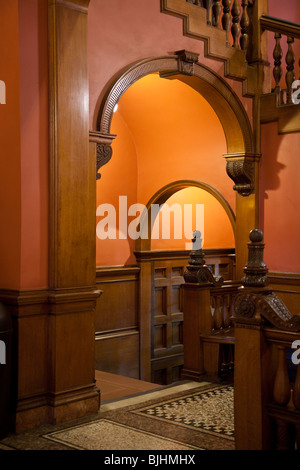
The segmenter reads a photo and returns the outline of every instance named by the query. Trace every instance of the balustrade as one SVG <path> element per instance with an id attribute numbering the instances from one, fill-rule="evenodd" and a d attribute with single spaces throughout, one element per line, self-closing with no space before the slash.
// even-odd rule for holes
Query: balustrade
<path id="1" fill-rule="evenodd" d="M 295 50 L 299 53 L 300 25 L 298 24 L 263 15 L 260 20 L 262 31 L 268 31 L 274 35 L 273 58 L 274 59 L 273 74 L 275 85 L 272 90 L 278 97 L 278 104 L 293 104 L 293 93 L 295 89 L 293 85 L 300 76 L 297 76 L 300 72 L 300 59 L 296 60 Z M 296 75 L 296 68 L 299 66 L 298 74 Z M 282 79 L 284 79 L 286 88 L 283 88 L 284 84 Z M 284 64 L 282 64 L 284 58 Z"/>
<path id="2" fill-rule="evenodd" d="M 188 2 L 200 7 L 207 9 L 207 24 L 219 29 L 223 29 L 226 33 L 226 44 L 247 51 L 249 43 L 249 32 L 250 20 L 248 12 L 248 7 L 253 5 L 253 0 L 185 0 Z"/>
<path id="3" fill-rule="evenodd" d="M 235 410 L 236 450 L 268 449 L 289 450 L 300 449 L 300 366 L 295 363 L 294 356 L 291 352 L 295 341 L 300 345 L 300 315 L 292 315 L 278 296 L 268 287 L 267 268 L 264 262 L 264 250 L 263 235 L 260 230 L 253 230 L 250 234 L 248 261 L 244 271 L 246 275 L 242 280 L 243 287 L 236 296 L 234 308 L 235 346 Z M 250 414 L 253 418 L 251 423 L 247 418 Z"/>
<path id="4" fill-rule="evenodd" d="M 214 28 L 223 29 L 226 34 L 226 40 L 225 44 L 234 48 L 243 50 L 249 63 L 256 62 L 259 56 L 261 63 L 266 65 L 268 60 L 266 49 L 266 37 L 263 33 L 259 37 L 260 44 L 255 45 L 261 50 L 261 58 L 259 51 L 257 57 L 251 57 L 253 54 L 253 31 L 269 32 L 273 37 L 270 41 L 274 41 L 273 50 L 273 64 L 271 64 L 273 71 L 274 86 L 272 86 L 272 92 L 276 93 L 277 97 L 277 105 L 284 105 L 297 104 L 294 97 L 299 98 L 299 94 L 294 95 L 296 83 L 295 81 L 300 78 L 300 59 L 297 58 L 300 50 L 300 25 L 295 23 L 271 17 L 267 15 L 257 15 L 257 8 L 255 8 L 255 0 L 184 0 L 198 7 L 207 9 L 207 24 Z"/>
<path id="5" fill-rule="evenodd" d="M 221 330 L 228 330 L 232 326 L 231 322 L 231 318 L 233 314 L 233 307 L 235 294 L 237 293 L 237 286 L 233 284 L 227 287 L 219 288 L 211 288 L 211 302 L 212 324 L 212 328 L 214 332 Z"/>

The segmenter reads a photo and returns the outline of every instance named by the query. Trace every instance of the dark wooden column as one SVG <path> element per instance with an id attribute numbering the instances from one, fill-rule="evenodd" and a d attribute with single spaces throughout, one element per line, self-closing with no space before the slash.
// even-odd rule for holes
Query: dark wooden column
<path id="1" fill-rule="evenodd" d="M 234 317 L 235 335 L 234 398 L 235 432 L 235 442 L 237 450 L 261 450 L 270 448 L 270 441 L 269 423 L 266 406 L 270 395 L 271 369 L 271 356 L 263 332 L 265 320 L 261 315 L 261 307 L 256 305 L 256 301 L 269 293 L 267 274 L 268 270 L 263 259 L 264 242 L 262 243 L 263 235 L 260 230 L 255 229 L 250 232 L 250 243 L 248 243 L 248 261 L 244 270 L 245 274 L 242 280 L 243 286 L 236 298 Z"/>
<path id="2" fill-rule="evenodd" d="M 95 244 L 96 182 L 96 163 L 94 158 L 90 158 L 89 139 L 89 94 L 87 36 L 89 0 L 49 0 L 49 60 L 50 82 L 50 244 L 49 297 L 48 362 L 48 408 L 50 422 L 58 422 L 96 412 L 99 406 L 99 394 L 94 383 L 94 309 L 98 294 L 96 290 Z"/>

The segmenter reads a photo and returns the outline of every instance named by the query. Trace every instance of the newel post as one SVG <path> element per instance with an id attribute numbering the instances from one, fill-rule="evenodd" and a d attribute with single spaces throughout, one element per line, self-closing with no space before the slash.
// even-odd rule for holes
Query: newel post
<path id="1" fill-rule="evenodd" d="M 204 373 L 203 348 L 200 339 L 200 334 L 210 333 L 212 329 L 212 319 L 210 293 L 210 289 L 212 285 L 219 286 L 223 284 L 223 278 L 214 276 L 205 264 L 201 235 L 200 231 L 194 231 L 193 248 L 190 255 L 189 264 L 184 272 L 183 297 L 184 325 L 183 323 L 184 362 L 182 373 L 182 379 L 199 380 Z"/>
<path id="2" fill-rule="evenodd" d="M 268 282 L 267 275 L 268 270 L 264 262 L 264 251 L 263 234 L 260 230 L 256 229 L 250 232 L 250 243 L 248 243 L 248 261 L 244 271 L 245 275 L 242 280 L 242 285 L 235 301 L 234 311 L 235 341 L 234 402 L 235 430 L 236 450 L 260 450 L 269 448 L 269 423 L 265 405 L 269 398 L 270 358 L 270 353 L 263 335 L 264 320 L 258 311 L 255 301 L 256 297 L 267 295 L 269 291 L 267 287 Z"/>

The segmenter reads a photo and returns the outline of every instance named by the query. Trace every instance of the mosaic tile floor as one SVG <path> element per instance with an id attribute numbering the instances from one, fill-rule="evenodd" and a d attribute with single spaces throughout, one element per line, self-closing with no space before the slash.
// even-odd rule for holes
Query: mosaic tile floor
<path id="1" fill-rule="evenodd" d="M 99 413 L 91 417 L 56 426 L 46 426 L 17 435 L 9 436 L 0 442 L 0 449 L 7 450 L 71 450 L 75 449 L 86 450 L 192 450 L 234 450 L 233 403 L 233 387 L 229 385 L 223 385 L 191 382 L 174 387 L 143 394 L 127 399 L 115 401 L 102 405 Z"/>

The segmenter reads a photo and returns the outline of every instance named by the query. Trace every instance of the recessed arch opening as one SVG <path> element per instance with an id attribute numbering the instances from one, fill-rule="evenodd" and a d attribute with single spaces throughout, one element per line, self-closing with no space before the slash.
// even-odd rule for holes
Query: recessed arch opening
<path id="1" fill-rule="evenodd" d="M 145 235 L 143 237 L 136 239 L 135 250 L 138 251 L 147 251 L 151 250 L 151 243 L 153 235 L 153 228 L 159 214 L 156 213 L 156 217 L 153 217 L 151 209 L 154 206 L 162 206 L 169 201 L 170 201 L 175 194 L 180 192 L 185 189 L 190 188 L 198 188 L 214 198 L 216 202 L 220 205 L 227 217 L 228 222 L 231 226 L 234 241 L 235 237 L 236 222 L 234 213 L 231 207 L 224 197 L 217 190 L 206 183 L 194 180 L 182 180 L 180 181 L 175 181 L 165 186 L 158 191 L 151 197 L 146 206 L 146 209 L 141 217 L 140 222 L 139 232 Z M 184 216 L 183 211 L 181 212 L 183 225 L 184 223 Z M 186 228 L 188 233 L 190 231 L 191 223 Z M 201 228 L 196 226 L 192 230 Z M 204 236 L 205 231 L 202 235 Z"/>

